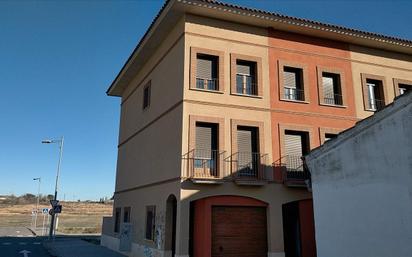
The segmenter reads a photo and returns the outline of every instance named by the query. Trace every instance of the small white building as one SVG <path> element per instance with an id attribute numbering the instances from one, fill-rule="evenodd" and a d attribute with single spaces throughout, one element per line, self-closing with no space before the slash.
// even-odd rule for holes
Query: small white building
<path id="1" fill-rule="evenodd" d="M 317 257 L 412 257 L 412 92 L 401 96 L 392 103 L 372 116 L 359 122 L 352 128 L 343 132 L 336 138 L 315 149 L 305 157 L 308 166 L 312 176 L 313 199 L 317 253 Z"/>

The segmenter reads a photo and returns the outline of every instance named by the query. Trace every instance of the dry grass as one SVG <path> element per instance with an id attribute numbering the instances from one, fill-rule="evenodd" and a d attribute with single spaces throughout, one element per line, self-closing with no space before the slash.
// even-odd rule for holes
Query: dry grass
<path id="1" fill-rule="evenodd" d="M 112 204 L 66 202 L 62 202 L 63 210 L 59 217 L 58 232 L 70 234 L 89 233 L 101 233 L 102 216 L 111 216 L 112 212 Z M 31 222 L 31 211 L 36 206 L 32 204 L 16 205 L 10 205 L 0 204 L 0 227 L 13 226 L 30 226 Z M 40 213 L 38 220 L 38 224 L 41 224 L 44 216 Z M 39 208 L 50 208 L 50 205 L 40 205 Z"/>

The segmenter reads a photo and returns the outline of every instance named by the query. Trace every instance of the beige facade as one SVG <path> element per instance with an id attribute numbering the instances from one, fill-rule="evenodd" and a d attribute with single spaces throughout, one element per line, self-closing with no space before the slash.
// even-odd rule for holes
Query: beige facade
<path id="1" fill-rule="evenodd" d="M 385 103 L 391 102 L 396 94 L 394 83 L 412 80 L 412 58 L 398 45 L 400 53 L 394 53 L 395 46 L 371 40 L 357 39 L 362 46 L 353 46 L 347 42 L 355 39 L 317 31 L 317 36 L 326 38 L 324 42 L 310 36 L 298 26 L 286 25 L 255 11 L 199 0 L 193 1 L 172 0 L 167 2 L 130 58 L 109 89 L 107 94 L 122 97 L 118 157 L 113 217 L 104 218 L 102 244 L 117 251 L 122 248 L 122 223 L 130 223 L 132 228 L 130 249 L 121 252 L 129 256 L 214 256 L 207 245 L 199 245 L 199 238 L 210 238 L 214 232 L 196 211 L 196 204 L 205 199 L 229 206 L 233 199 L 244 207 L 259 206 L 265 208 L 266 242 L 265 256 L 275 257 L 286 256 L 284 204 L 311 198 L 306 179 L 297 187 L 288 185 L 279 177 L 274 163 L 285 151 L 285 135 L 287 131 L 308 132 L 309 148 L 315 148 L 325 141 L 326 134 L 334 134 L 351 126 L 356 121 L 373 113 L 365 110 L 362 74 L 384 76 Z M 272 69 L 292 65 L 305 67 L 305 93 L 310 102 L 279 101 L 279 93 L 284 94 L 283 88 L 277 89 L 284 75 L 274 76 Z M 216 130 L 216 149 L 219 155 L 201 167 L 204 177 L 197 177 L 199 159 L 196 155 L 196 124 L 212 124 Z M 243 179 L 240 164 L 238 129 L 245 127 L 256 132 L 257 166 L 251 168 L 254 178 Z M 328 106 L 319 98 L 319 103 L 314 101 L 320 95 L 322 72 L 336 72 L 344 79 L 344 106 Z M 197 86 L 196 70 L 199 54 L 217 58 L 217 76 L 212 89 Z M 252 63 L 254 68 L 253 94 L 239 93 L 236 69 L 240 62 Z M 306 245 L 301 256 L 310 257 L 314 249 Z M 286 39 L 276 33 L 277 28 L 285 31 Z M 298 39 L 288 32 L 297 33 L 306 40 Z M 125 216 L 125 210 L 130 207 L 130 221 Z M 201 254 L 195 255 L 197 249 L 207 249 Z M 372 50 L 374 46 L 386 50 Z M 204 219 L 212 219 L 209 212 Z M 325 56 L 328 61 L 319 62 Z M 306 30 L 317 30 L 309 26 Z"/>

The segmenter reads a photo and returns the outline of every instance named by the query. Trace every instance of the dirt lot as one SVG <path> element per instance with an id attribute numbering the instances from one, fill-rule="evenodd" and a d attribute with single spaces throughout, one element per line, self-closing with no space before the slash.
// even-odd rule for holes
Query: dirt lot
<path id="1" fill-rule="evenodd" d="M 62 213 L 59 215 L 58 232 L 67 234 L 90 233 L 101 233 L 102 216 L 112 216 L 112 204 L 65 202 L 61 202 L 63 209 Z M 0 227 L 19 226 L 31 226 L 32 219 L 31 212 L 35 205 L 31 204 L 8 205 L 4 204 L 0 204 Z M 41 227 L 43 220 L 43 214 L 39 214 L 37 222 Z M 50 205 L 40 205 L 39 208 L 50 208 Z"/>

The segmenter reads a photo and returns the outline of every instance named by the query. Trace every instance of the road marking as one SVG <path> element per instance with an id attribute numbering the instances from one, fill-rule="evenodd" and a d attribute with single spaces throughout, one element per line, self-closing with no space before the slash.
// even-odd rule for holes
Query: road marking
<path id="1" fill-rule="evenodd" d="M 16 232 L 19 233 L 21 232 L 17 230 Z"/>
<path id="2" fill-rule="evenodd" d="M 23 237 L 23 235 L 17 235 L 17 237 Z"/>
<path id="3" fill-rule="evenodd" d="M 42 243 L 40 242 L 33 242 L 34 245 L 40 245 Z"/>
<path id="4" fill-rule="evenodd" d="M 19 253 L 23 254 L 23 257 L 28 257 L 28 254 L 32 252 L 25 250 L 20 251 Z"/>
<path id="5" fill-rule="evenodd" d="M 9 242 L 6 242 L 2 243 L 2 245 L 11 245 L 11 243 Z"/>
<path id="6" fill-rule="evenodd" d="M 19 245 L 26 245 L 28 243 L 24 242 L 19 242 Z"/>

